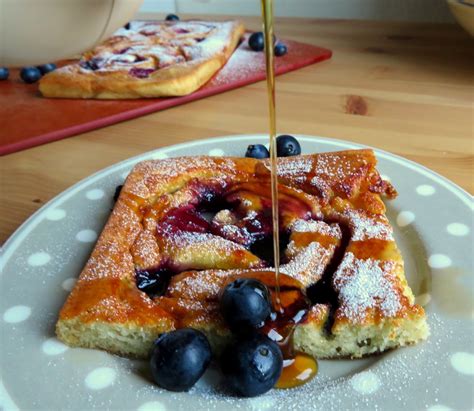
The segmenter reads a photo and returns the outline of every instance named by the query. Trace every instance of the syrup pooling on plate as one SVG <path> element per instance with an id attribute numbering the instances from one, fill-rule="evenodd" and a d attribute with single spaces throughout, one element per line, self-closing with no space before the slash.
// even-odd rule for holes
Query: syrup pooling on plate
<path id="1" fill-rule="evenodd" d="M 286 275 L 281 274 L 279 280 L 279 288 L 278 290 L 280 299 L 278 309 L 276 309 L 276 287 L 271 288 L 271 279 L 276 275 L 272 272 L 259 273 L 258 279 L 269 286 L 271 291 L 274 310 L 269 318 L 262 327 L 261 331 L 278 344 L 282 352 L 284 360 L 282 373 L 275 387 L 284 389 L 289 388 L 293 388 L 304 384 L 310 380 L 316 375 L 318 368 L 316 360 L 312 357 L 303 353 L 295 352 L 293 344 L 293 336 L 296 326 L 304 322 L 308 313 L 310 306 L 310 302 L 303 291 L 303 287 L 294 280 L 290 281 Z"/>

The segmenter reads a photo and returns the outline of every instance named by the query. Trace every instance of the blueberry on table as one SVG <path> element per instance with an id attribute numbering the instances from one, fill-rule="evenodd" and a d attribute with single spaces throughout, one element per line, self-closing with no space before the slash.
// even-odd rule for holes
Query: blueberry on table
<path id="1" fill-rule="evenodd" d="M 274 48 L 274 52 L 275 56 L 279 57 L 284 55 L 288 53 L 287 52 L 288 50 L 286 45 L 282 43 L 277 43 Z"/>
<path id="2" fill-rule="evenodd" d="M 156 340 L 153 347 L 150 361 L 151 371 L 155 382 L 160 386 L 168 390 L 177 392 L 189 390 L 199 379 L 203 375 L 211 360 L 211 347 L 205 335 L 200 331 L 190 328 L 184 328 L 163 334 Z"/>
<path id="3" fill-rule="evenodd" d="M 296 138 L 290 135 L 281 135 L 277 137 L 276 145 L 277 147 L 277 157 L 284 157 L 293 156 L 301 154 L 301 147 L 299 143 Z"/>
<path id="4" fill-rule="evenodd" d="M 257 51 L 257 52 L 265 50 L 264 49 L 264 36 L 263 32 L 255 32 L 249 37 L 248 42 L 249 46 L 253 51 Z"/>
<path id="5" fill-rule="evenodd" d="M 8 68 L 4 67 L 0 67 L 0 80 L 4 80 L 8 79 L 9 75 L 9 71 Z"/>
<path id="6" fill-rule="evenodd" d="M 26 83 L 33 83 L 37 81 L 41 78 L 42 75 L 39 69 L 35 67 L 25 67 L 21 69 L 20 74 L 21 79 Z"/>
<path id="7" fill-rule="evenodd" d="M 264 393 L 271 389 L 276 383 L 281 375 L 283 363 L 283 359 L 281 351 L 278 345 L 266 336 L 259 334 L 255 334 L 248 338 L 238 340 L 226 348 L 221 357 L 221 368 L 229 387 L 236 395 L 244 397 L 253 397 Z"/>
<path id="8" fill-rule="evenodd" d="M 267 287 L 261 282 L 255 279 L 247 278 L 240 278 L 228 284 L 223 290 L 220 300 L 220 310 L 223 317 L 231 329 L 235 331 L 245 332 L 262 326 L 264 322 L 271 313 L 271 304 L 270 293 Z"/>
<path id="9" fill-rule="evenodd" d="M 174 14 L 170 14 L 166 16 L 165 20 L 168 21 L 178 21 L 180 20 L 179 16 L 178 16 Z"/>
<path id="10" fill-rule="evenodd" d="M 245 154 L 245 157 L 255 158 L 258 159 L 269 158 L 270 154 L 268 150 L 264 145 L 260 144 L 256 144 L 254 145 L 249 145 Z"/>
<path id="11" fill-rule="evenodd" d="M 53 63 L 48 63 L 43 65 L 37 66 L 37 67 L 40 71 L 42 75 L 43 75 L 55 70 L 58 67 Z"/>

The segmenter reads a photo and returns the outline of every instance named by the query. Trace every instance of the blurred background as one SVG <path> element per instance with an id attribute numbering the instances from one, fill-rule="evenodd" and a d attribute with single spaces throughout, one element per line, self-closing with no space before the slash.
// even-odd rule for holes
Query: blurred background
<path id="1" fill-rule="evenodd" d="M 277 16 L 355 19 L 406 21 L 444 22 L 453 22 L 454 20 L 449 10 L 446 0 L 274 0 L 275 12 Z M 149 12 L 207 14 L 252 15 L 260 15 L 260 2 L 255 0 L 144 0 L 140 12 Z"/>

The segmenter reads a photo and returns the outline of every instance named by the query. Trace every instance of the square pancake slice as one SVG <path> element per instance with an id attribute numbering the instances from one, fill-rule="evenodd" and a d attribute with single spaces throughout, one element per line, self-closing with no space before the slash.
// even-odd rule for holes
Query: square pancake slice
<path id="1" fill-rule="evenodd" d="M 188 21 L 131 21 L 129 27 L 120 29 L 110 38 L 82 56 L 80 61 L 60 68 L 47 74 L 41 79 L 39 88 L 44 97 L 96 99 L 119 99 L 148 98 L 187 95 L 200 88 L 225 64 L 232 54 L 244 33 L 244 26 L 238 21 L 216 22 L 192 20 Z"/>
<path id="2" fill-rule="evenodd" d="M 56 328 L 58 337 L 68 345 L 101 349 L 121 355 L 144 358 L 148 356 L 154 340 L 162 333 L 183 327 L 195 327 L 207 335 L 214 350 L 219 351 L 231 336 L 219 312 L 219 293 L 228 282 L 240 277 L 256 278 L 266 283 L 274 295 L 275 281 L 273 264 L 270 177 L 268 160 L 245 158 L 199 156 L 146 161 L 136 165 L 126 180 L 113 210 L 75 286 L 61 310 Z M 305 293 L 311 302 L 309 310 L 296 327 L 293 340 L 295 348 L 319 358 L 358 357 L 417 342 L 427 338 L 429 332 L 423 308 L 417 305 L 405 278 L 403 260 L 395 242 L 382 197 L 393 198 L 398 194 L 390 184 L 382 179 L 376 169 L 376 159 L 372 150 L 365 149 L 278 158 L 280 234 L 283 240 L 280 282 L 282 301 L 292 303 L 298 294 Z"/>

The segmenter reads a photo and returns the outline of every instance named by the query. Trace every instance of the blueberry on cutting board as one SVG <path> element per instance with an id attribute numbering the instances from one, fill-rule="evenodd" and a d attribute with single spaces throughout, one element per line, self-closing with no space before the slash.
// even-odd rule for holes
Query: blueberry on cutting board
<path id="1" fill-rule="evenodd" d="M 47 63 L 36 67 L 38 68 L 38 69 L 41 73 L 43 75 L 55 70 L 56 70 L 57 66 L 53 63 Z"/>
<path id="2" fill-rule="evenodd" d="M 163 334 L 155 341 L 150 360 L 151 372 L 156 383 L 163 388 L 172 391 L 179 392 L 188 390 L 196 383 L 206 370 L 211 360 L 211 347 L 205 335 L 200 331 L 190 328 L 184 328 Z"/>
<path id="3" fill-rule="evenodd" d="M 286 45 L 282 43 L 277 43 L 274 48 L 274 52 L 275 56 L 279 57 L 284 55 L 288 53 L 287 52 L 288 50 Z"/>
<path id="4" fill-rule="evenodd" d="M 253 51 L 257 51 L 257 52 L 265 50 L 264 49 L 264 36 L 263 32 L 255 32 L 249 37 L 248 42 L 249 46 Z"/>
<path id="5" fill-rule="evenodd" d="M 35 67 L 25 67 L 21 69 L 20 74 L 21 79 L 26 83 L 30 84 L 35 82 L 39 80 L 42 76 L 42 75 L 39 69 Z"/>
<path id="6" fill-rule="evenodd" d="M 8 68 L 4 67 L 0 67 L 0 80 L 7 80 L 9 76 L 9 72 Z"/>

